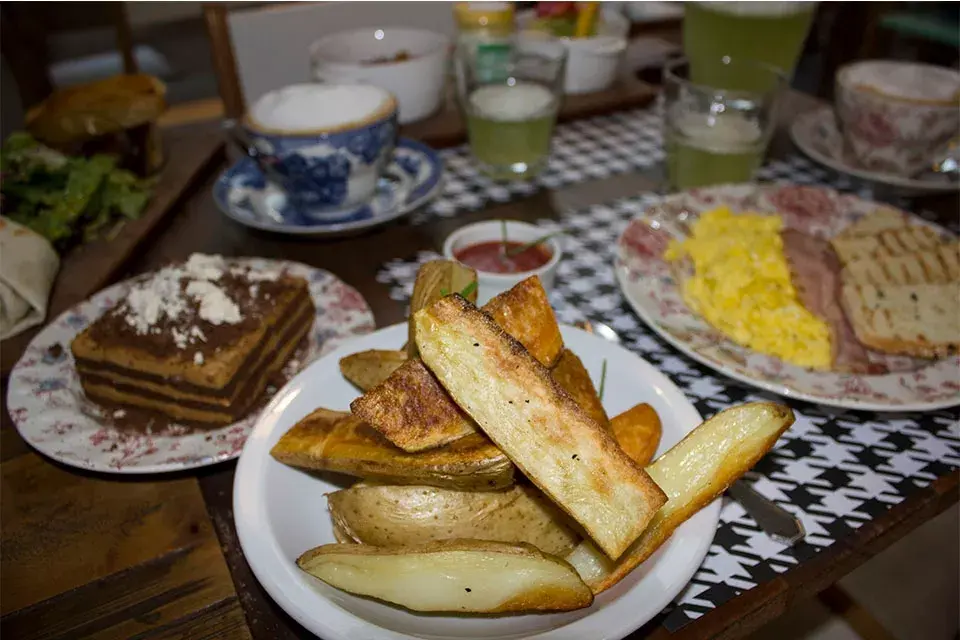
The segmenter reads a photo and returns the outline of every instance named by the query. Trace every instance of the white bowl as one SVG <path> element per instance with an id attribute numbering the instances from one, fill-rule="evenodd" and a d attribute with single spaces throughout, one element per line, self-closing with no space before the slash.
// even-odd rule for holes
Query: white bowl
<path id="1" fill-rule="evenodd" d="M 544 242 L 549 248 L 552 254 L 550 260 L 540 268 L 515 274 L 501 274 L 478 271 L 478 305 L 483 305 L 493 297 L 511 288 L 516 284 L 533 275 L 539 276 L 545 289 L 549 292 L 555 281 L 557 269 L 562 256 L 562 249 L 555 235 Z M 492 220 L 472 224 L 462 227 L 447 237 L 443 247 L 443 255 L 450 260 L 456 260 L 455 252 L 465 247 L 483 242 L 498 241 L 502 239 L 501 220 Z M 506 221 L 508 240 L 522 243 L 533 242 L 550 232 L 541 227 L 518 221 Z"/>
<path id="2" fill-rule="evenodd" d="M 567 94 L 578 94 L 595 92 L 607 89 L 616 81 L 620 65 L 627 47 L 630 22 L 622 15 L 614 10 L 604 10 L 600 17 L 596 35 L 588 38 L 559 38 L 568 51 L 563 91 Z M 532 29 L 536 14 L 531 11 L 518 16 L 518 23 L 521 31 L 528 31 Z"/>
<path id="3" fill-rule="evenodd" d="M 448 58 L 451 44 L 449 38 L 441 34 L 421 29 L 393 27 L 379 28 L 371 27 L 331 34 L 314 41 L 309 48 L 313 79 L 321 82 L 374 84 L 393 93 L 399 103 L 399 122 L 405 124 L 429 117 L 439 108 L 443 97 Z M 380 58 L 392 58 L 404 50 L 410 56 L 407 60 L 374 64 L 368 62 Z"/>

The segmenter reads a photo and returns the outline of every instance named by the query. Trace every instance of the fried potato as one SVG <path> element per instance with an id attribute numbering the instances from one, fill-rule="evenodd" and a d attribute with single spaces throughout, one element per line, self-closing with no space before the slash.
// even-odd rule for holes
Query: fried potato
<path id="1" fill-rule="evenodd" d="M 548 371 L 488 316 L 454 294 L 444 298 L 415 314 L 415 337 L 421 357 L 447 391 L 521 471 L 549 497 L 576 520 L 611 558 L 616 558 L 642 533 L 666 498 L 650 477 L 622 451 L 612 437 L 559 387 Z"/>
<path id="2" fill-rule="evenodd" d="M 473 290 L 466 298 L 475 303 L 477 299 L 477 275 L 474 269 L 455 261 L 445 260 L 435 260 L 423 264 L 417 272 L 410 303 L 410 316 L 420 309 L 428 306 L 445 295 L 452 293 L 462 293 L 472 282 Z M 408 355 L 412 358 L 417 356 L 416 346 L 413 337 L 413 323 L 409 320 L 409 339 L 405 347 Z"/>
<path id="3" fill-rule="evenodd" d="M 641 403 L 614 417 L 611 421 L 611 427 L 614 437 L 625 453 L 642 466 L 648 465 L 654 457 L 662 436 L 662 427 L 659 417 L 654 409 L 649 404 Z"/>
<path id="4" fill-rule="evenodd" d="M 751 468 L 775 443 L 779 437 L 794 421 L 794 414 L 788 406 L 771 403 L 748 403 L 724 410 L 702 424 L 647 468 L 649 474 L 667 495 L 668 501 L 657 513 L 647 529 L 617 562 L 611 562 L 588 540 L 584 540 L 567 558 L 596 595 L 613 586 L 654 553 L 669 537 L 677 527 L 724 492 L 731 484 Z"/>
<path id="5" fill-rule="evenodd" d="M 401 366 L 382 383 L 351 403 L 351 410 L 369 424 L 395 445 L 408 452 L 417 452 L 441 446 L 478 431 L 476 424 L 464 414 L 431 373 L 417 360 L 411 360 Z M 492 299 L 484 306 L 495 318 L 504 330 L 533 352 L 544 363 L 553 363 L 562 349 L 562 340 L 556 320 L 539 277 L 532 276 Z"/>
<path id="6" fill-rule="evenodd" d="M 590 416 L 606 429 L 610 430 L 610 422 L 588 372 L 577 355 L 568 349 L 563 349 L 562 353 L 551 371 L 552 377 L 577 403 Z"/>
<path id="7" fill-rule="evenodd" d="M 586 607 L 593 603 L 593 594 L 569 564 L 558 558 L 543 553 L 531 545 L 472 540 L 451 540 L 408 547 L 378 547 L 350 544 L 329 544 L 307 551 L 296 560 L 299 568 L 331 585 L 348 592 L 379 599 L 414 611 L 429 612 L 486 613 L 565 611 Z"/>
<path id="8" fill-rule="evenodd" d="M 416 452 L 437 447 L 477 432 L 474 423 L 456 404 L 420 359 L 414 359 L 406 362 L 383 382 L 356 399 L 350 405 L 354 414 L 372 426 L 389 441 L 405 451 Z"/>
<path id="9" fill-rule="evenodd" d="M 378 433 L 355 416 L 325 409 L 319 409 L 306 417 L 281 437 L 271 451 L 272 457 L 285 464 L 306 469 L 337 472 L 397 484 L 419 484 L 466 490 L 491 490 L 513 485 L 514 466 L 505 455 L 482 434 L 474 434 L 442 448 L 422 453 L 407 453 L 385 441 Z"/>
<path id="10" fill-rule="evenodd" d="M 554 366 L 563 349 L 563 341 L 557 321 L 546 292 L 538 276 L 532 276 L 520 282 L 510 289 L 494 297 L 483 306 L 483 311 L 489 314 L 504 331 L 523 345 L 535 359 L 548 368 Z"/>
<path id="11" fill-rule="evenodd" d="M 568 526 L 569 518 L 533 487 L 518 485 L 504 490 L 484 492 L 459 491 L 426 486 L 396 486 L 362 483 L 327 495 L 328 505 L 338 540 L 378 546 L 404 546 L 449 539 L 470 538 L 515 543 L 529 543 L 546 553 L 562 556 L 570 552 L 581 538 Z"/>
<path id="12" fill-rule="evenodd" d="M 405 350 L 369 350 L 349 355 L 341 359 L 339 363 L 340 369 L 343 376 L 362 391 L 371 389 L 385 380 L 408 359 Z"/>

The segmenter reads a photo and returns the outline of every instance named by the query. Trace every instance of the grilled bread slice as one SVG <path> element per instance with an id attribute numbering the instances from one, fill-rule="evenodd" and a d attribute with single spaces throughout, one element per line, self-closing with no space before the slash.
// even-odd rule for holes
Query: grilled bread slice
<path id="1" fill-rule="evenodd" d="M 885 231 L 904 228 L 910 225 L 907 215 L 900 210 L 883 207 L 873 211 L 842 230 L 836 237 L 850 237 L 875 235 Z"/>
<path id="2" fill-rule="evenodd" d="M 351 403 L 352 412 L 372 426 L 393 444 L 409 452 L 422 451 L 447 444 L 477 431 L 476 425 L 459 408 L 429 371 L 419 361 L 411 360 L 401 366 L 384 381 Z M 532 276 L 490 300 L 483 308 L 506 332 L 517 340 L 544 365 L 549 366 L 556 362 L 563 348 L 559 327 L 539 277 Z"/>
<path id="3" fill-rule="evenodd" d="M 667 498 L 641 467 L 623 452 L 611 435 L 593 419 L 555 382 L 546 369 L 487 315 L 454 294 L 415 314 L 415 339 L 422 359 L 455 400 L 529 479 L 578 522 L 605 553 L 615 560 L 642 532 Z"/>
<path id="4" fill-rule="evenodd" d="M 845 265 L 857 260 L 881 258 L 901 255 L 933 248 L 944 242 L 938 233 L 929 227 L 921 225 L 912 225 L 905 227 L 885 230 L 873 235 L 851 236 L 840 236 L 833 238 L 831 242 L 841 262 Z"/>
<path id="5" fill-rule="evenodd" d="M 842 276 L 845 283 L 883 285 L 940 284 L 960 280 L 960 240 L 934 246 L 924 251 L 910 253 L 898 256 L 879 259 L 873 258 L 855 260 L 846 265 Z"/>
<path id="6" fill-rule="evenodd" d="M 514 467 L 507 457 L 482 434 L 473 434 L 445 447 L 422 453 L 406 453 L 383 439 L 379 434 L 355 416 L 319 408 L 306 417 L 281 437 L 271 451 L 271 455 L 280 462 L 299 468 L 343 473 L 367 479 L 399 484 L 420 484 L 461 490 L 491 490 L 513 485 Z"/>
<path id="7" fill-rule="evenodd" d="M 952 282 L 944 284 L 895 285 L 848 284 L 843 285 L 842 302 L 858 339 L 865 345 L 882 352 L 929 358 L 944 356 L 960 347 L 960 283 Z"/>

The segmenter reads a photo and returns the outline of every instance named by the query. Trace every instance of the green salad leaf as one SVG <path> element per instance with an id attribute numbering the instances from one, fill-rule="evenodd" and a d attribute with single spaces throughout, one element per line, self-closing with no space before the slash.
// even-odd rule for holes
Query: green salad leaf
<path id="1" fill-rule="evenodd" d="M 109 155 L 95 155 L 91 157 L 66 156 L 41 144 L 26 132 L 16 132 L 7 139 L 0 150 L 0 188 L 3 215 L 33 230 L 48 239 L 58 250 L 63 251 L 81 241 L 86 242 L 97 238 L 121 220 L 138 218 L 150 200 L 153 181 L 141 179 L 132 173 L 117 166 L 117 159 Z"/>

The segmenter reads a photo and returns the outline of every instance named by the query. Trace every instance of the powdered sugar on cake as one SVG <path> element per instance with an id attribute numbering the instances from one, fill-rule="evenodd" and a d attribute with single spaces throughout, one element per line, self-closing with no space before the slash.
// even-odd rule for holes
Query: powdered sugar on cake
<path id="1" fill-rule="evenodd" d="M 175 349 L 182 350 L 207 342 L 207 335 L 197 323 L 201 321 L 215 326 L 236 325 L 242 322 L 244 305 L 258 298 L 262 283 L 276 283 L 283 275 L 282 269 L 274 268 L 254 269 L 230 263 L 219 255 L 192 254 L 185 263 L 162 268 L 150 277 L 135 284 L 130 290 L 118 309 L 122 321 L 139 336 L 168 334 Z M 193 360 L 202 365 L 202 355 L 198 351 Z"/>
<path id="2" fill-rule="evenodd" d="M 231 300 L 221 288 L 210 282 L 197 280 L 190 282 L 186 288 L 187 295 L 194 297 L 200 304 L 199 315 L 203 320 L 215 325 L 239 323 L 242 319 L 238 305 Z"/>

